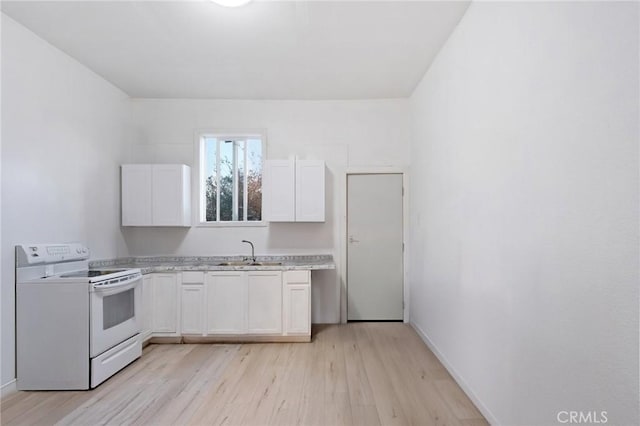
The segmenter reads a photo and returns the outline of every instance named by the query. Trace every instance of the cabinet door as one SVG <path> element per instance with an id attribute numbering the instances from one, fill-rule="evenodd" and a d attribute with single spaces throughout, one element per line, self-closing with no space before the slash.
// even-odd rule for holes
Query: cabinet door
<path id="1" fill-rule="evenodd" d="M 285 285 L 285 303 L 286 307 L 285 312 L 285 331 L 287 335 L 296 334 L 310 334 L 310 285 L 306 284 Z"/>
<path id="2" fill-rule="evenodd" d="M 247 286 L 246 273 L 239 271 L 231 271 L 227 272 L 222 272 L 208 273 L 206 279 L 206 334 L 244 334 L 247 330 Z"/>
<path id="3" fill-rule="evenodd" d="M 178 307 L 177 274 L 153 274 L 153 332 L 166 333 L 177 333 Z"/>
<path id="4" fill-rule="evenodd" d="M 149 226 L 152 222 L 152 199 L 151 182 L 152 178 L 151 169 L 151 165 L 137 164 L 121 165 L 121 193 L 122 215 L 122 226 Z"/>
<path id="5" fill-rule="evenodd" d="M 184 165 L 171 165 L 173 164 L 159 165 L 152 165 L 152 220 L 154 226 L 184 226 L 189 225 L 190 219 L 189 207 L 190 201 L 190 185 L 189 168 Z"/>
<path id="6" fill-rule="evenodd" d="M 153 317 L 153 281 L 152 275 L 143 275 L 142 290 L 143 309 L 142 316 L 142 332 L 141 332 L 143 340 L 150 336 L 152 331 Z"/>
<path id="7" fill-rule="evenodd" d="M 181 330 L 182 334 L 203 334 L 204 330 L 203 321 L 203 311 L 204 297 L 203 299 L 204 290 L 202 285 L 181 285 Z"/>
<path id="8" fill-rule="evenodd" d="M 310 335 L 311 331 L 311 270 L 296 270 L 294 271 L 285 271 L 283 277 L 284 304 L 285 332 L 286 335 Z"/>
<path id="9" fill-rule="evenodd" d="M 266 221 L 279 222 L 291 222 L 295 221 L 295 164 L 294 160 L 266 160 L 264 168 L 264 205 L 263 218 Z"/>
<path id="10" fill-rule="evenodd" d="M 280 334 L 282 331 L 282 273 L 279 271 L 258 271 L 254 272 L 248 272 L 248 333 L 253 334 Z"/>
<path id="11" fill-rule="evenodd" d="M 296 197 L 295 220 L 298 222 L 325 222 L 325 166 L 324 161 L 310 160 L 296 160 L 296 172 L 295 199 Z"/>

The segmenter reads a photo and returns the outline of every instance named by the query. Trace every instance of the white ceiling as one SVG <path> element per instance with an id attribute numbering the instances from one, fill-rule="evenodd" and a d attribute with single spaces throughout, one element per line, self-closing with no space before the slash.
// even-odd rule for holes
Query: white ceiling
<path id="1" fill-rule="evenodd" d="M 409 96 L 464 13 L 470 2 L 441 1 L 257 1 L 243 7 L 230 9 L 203 1 L 122 1 L 108 2 L 86 1 L 1 1 L 2 11 L 52 44 L 76 59 L 133 97 L 147 98 L 301 99 L 355 99 L 404 97 Z"/>

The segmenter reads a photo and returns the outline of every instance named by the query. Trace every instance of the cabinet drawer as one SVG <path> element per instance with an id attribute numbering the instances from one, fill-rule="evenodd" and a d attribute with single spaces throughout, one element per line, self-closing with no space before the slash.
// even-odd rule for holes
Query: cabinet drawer
<path id="1" fill-rule="evenodd" d="M 306 284 L 310 283 L 310 270 L 300 270 L 298 271 L 286 271 L 285 280 L 286 284 Z"/>
<path id="2" fill-rule="evenodd" d="M 198 271 L 186 271 L 182 272 L 182 283 L 185 284 L 203 284 L 204 282 L 204 272 Z"/>

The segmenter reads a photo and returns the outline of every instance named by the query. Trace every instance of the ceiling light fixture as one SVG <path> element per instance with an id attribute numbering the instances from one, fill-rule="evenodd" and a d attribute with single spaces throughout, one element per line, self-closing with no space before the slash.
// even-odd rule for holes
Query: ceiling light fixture
<path id="1" fill-rule="evenodd" d="M 226 7 L 234 8 L 232 7 L 239 7 L 247 4 L 252 0 L 210 0 L 217 4 Z"/>

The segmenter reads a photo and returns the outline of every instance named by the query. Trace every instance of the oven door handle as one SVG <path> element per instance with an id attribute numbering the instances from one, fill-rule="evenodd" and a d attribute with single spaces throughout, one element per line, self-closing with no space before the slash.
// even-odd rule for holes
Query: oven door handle
<path id="1" fill-rule="evenodd" d="M 110 292 L 114 290 L 126 290 L 135 287 L 140 280 L 141 282 L 141 275 L 134 275 L 121 280 L 115 279 L 111 281 L 118 281 L 116 282 L 105 284 L 97 284 L 93 286 L 94 292 Z"/>

